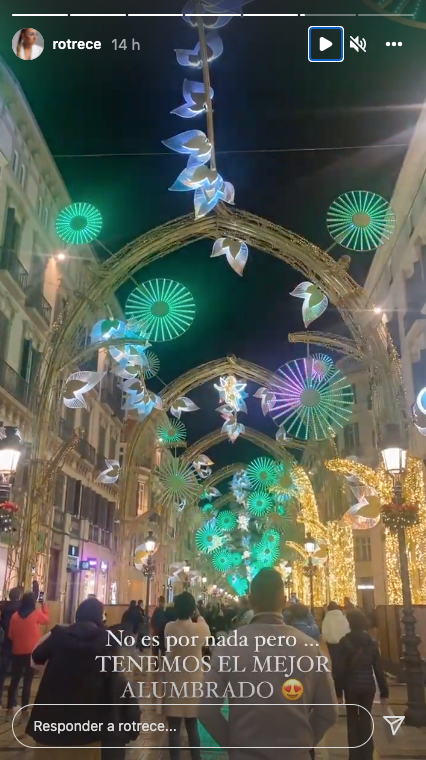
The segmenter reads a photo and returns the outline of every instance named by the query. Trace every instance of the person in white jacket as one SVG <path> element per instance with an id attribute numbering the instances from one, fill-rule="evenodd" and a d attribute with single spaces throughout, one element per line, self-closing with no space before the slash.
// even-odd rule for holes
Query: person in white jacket
<path id="1" fill-rule="evenodd" d="M 333 601 L 329 603 L 322 625 L 322 639 L 327 645 L 331 660 L 333 673 L 334 675 L 338 650 L 338 645 L 340 641 L 350 630 L 349 624 L 345 614 L 342 611 L 337 603 Z"/>
<path id="2" fill-rule="evenodd" d="M 39 57 L 43 51 L 43 47 L 36 44 L 37 36 L 37 30 L 32 28 L 22 28 L 20 31 L 16 47 L 14 50 L 15 54 L 20 58 L 24 60 L 33 60 Z"/>

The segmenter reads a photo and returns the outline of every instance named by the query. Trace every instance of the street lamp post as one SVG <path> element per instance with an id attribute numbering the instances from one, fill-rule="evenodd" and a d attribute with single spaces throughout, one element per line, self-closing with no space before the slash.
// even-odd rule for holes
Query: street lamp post
<path id="1" fill-rule="evenodd" d="M 202 587 L 203 597 L 204 601 L 203 602 L 205 606 L 207 602 L 207 578 L 208 577 L 204 576 L 202 578 Z"/>
<path id="2" fill-rule="evenodd" d="M 291 595 L 292 581 L 292 568 L 289 564 L 284 567 L 284 572 L 286 577 L 285 580 L 285 587 L 290 598 Z"/>
<path id="3" fill-rule="evenodd" d="M 155 567 L 153 559 L 153 554 L 155 550 L 156 546 L 156 540 L 154 536 L 152 531 L 149 531 L 148 535 L 145 540 L 145 546 L 148 553 L 146 568 L 145 574 L 147 579 L 146 600 L 146 614 L 149 618 L 150 592 L 150 584 L 152 579 L 154 575 Z"/>
<path id="4" fill-rule="evenodd" d="M 190 586 L 190 582 L 188 576 L 188 575 L 190 571 L 190 564 L 188 560 L 185 560 L 185 563 L 183 567 L 183 571 L 185 575 L 185 577 L 183 583 L 183 591 L 187 591 Z"/>
<path id="5" fill-rule="evenodd" d="M 423 663 L 418 647 L 420 639 L 416 632 L 416 620 L 413 609 L 407 553 L 405 528 L 401 523 L 397 528 L 397 532 L 403 603 L 403 610 L 401 620 L 403 627 L 403 632 L 401 637 L 402 651 L 402 659 L 404 666 L 407 689 L 407 709 L 405 715 L 407 725 L 418 727 L 426 726 L 426 707 L 424 677 Z M 383 462 L 386 472 L 393 477 L 395 503 L 399 506 L 403 504 L 403 486 L 408 452 L 395 443 L 396 438 L 392 435 L 389 439 L 389 444 L 382 452 Z M 394 441 L 392 446 L 392 437 Z"/>
<path id="6" fill-rule="evenodd" d="M 312 614 L 314 613 L 314 586 L 313 582 L 316 568 L 313 564 L 313 555 L 315 551 L 316 545 L 310 533 L 307 534 L 305 542 L 304 547 L 309 556 L 308 561 L 307 567 L 305 569 L 305 574 L 309 577 L 310 599 L 310 606 Z"/>
<path id="7" fill-rule="evenodd" d="M 4 428 L 0 422 L 0 429 L 2 426 L 5 434 L 0 441 L 0 502 L 4 502 L 9 501 L 15 475 L 21 455 L 24 449 L 24 445 L 18 429 L 16 427 L 6 426 Z"/>

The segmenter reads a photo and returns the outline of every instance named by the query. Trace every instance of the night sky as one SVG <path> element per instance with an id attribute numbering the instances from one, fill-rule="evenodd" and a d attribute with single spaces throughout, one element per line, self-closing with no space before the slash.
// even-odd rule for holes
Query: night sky
<path id="1" fill-rule="evenodd" d="M 383 18 L 341 18 L 337 17 L 285 19 L 251 18 L 235 19 L 221 31 L 225 53 L 210 67 L 214 97 L 216 146 L 219 171 L 236 186 L 236 205 L 280 224 L 327 248 L 332 244 L 325 225 L 326 210 L 336 196 L 348 190 L 365 189 L 390 197 L 407 148 L 382 146 L 408 143 L 426 92 L 425 30 L 413 29 Z M 183 102 L 181 88 L 183 78 L 202 79 L 200 74 L 178 66 L 173 49 L 194 47 L 198 34 L 180 18 L 11 18 L 11 12 L 57 12 L 57 0 L 2 0 L 0 52 L 20 82 L 73 200 L 89 201 L 99 208 L 104 219 L 101 241 L 112 253 L 150 228 L 192 210 L 192 193 L 169 193 L 167 189 L 185 166 L 185 158 L 167 151 L 160 141 L 190 128 L 205 129 L 204 119 L 183 120 L 169 113 Z M 257 250 L 252 250 L 242 279 L 230 269 L 224 257 L 210 260 L 211 240 L 176 252 L 139 272 L 140 281 L 160 277 L 178 280 L 194 294 L 197 311 L 195 322 L 184 336 L 173 342 L 154 346 L 161 360 L 161 376 L 165 383 L 202 362 L 231 353 L 274 370 L 287 361 L 305 353 L 302 346 L 287 344 L 287 332 L 303 329 L 300 300 L 287 295 L 303 278 L 296 272 Z M 346 37 L 346 52 L 343 64 L 314 64 L 307 61 L 307 28 L 319 24 L 344 24 Z M 282 12 L 328 13 L 372 11 L 360 0 L 255 0 L 244 8 L 248 14 Z M 61 12 L 181 12 L 184 0 L 60 0 Z M 185 417 L 191 441 L 220 425 L 217 393 L 211 384 L 190 394 L 203 410 Z M 11 51 L 10 38 L 24 22 L 40 30 L 46 40 L 44 54 L 31 64 L 17 59 Z M 225 443 L 210 453 L 218 464 L 251 458 L 256 450 L 242 440 L 233 445 Z M 102 51 L 52 51 L 52 39 L 102 40 Z M 250 399 L 245 423 L 274 435 L 275 425 L 269 420 L 263 421 L 257 400 Z M 351 275 L 363 282 L 373 253 L 352 255 Z M 312 329 L 344 331 L 339 315 L 331 307 Z M 366 54 L 349 50 L 349 35 L 359 35 L 367 40 Z M 127 38 L 128 50 L 113 50 L 112 40 Z M 117 295 L 123 304 L 132 286 L 125 283 Z M 386 40 L 404 41 L 401 48 L 387 48 Z M 140 52 L 130 50 L 132 37 L 141 43 Z M 365 145 L 378 147 L 361 150 L 336 150 Z M 78 154 L 115 154 L 111 156 L 82 157 Z M 338 259 L 345 251 L 336 247 L 332 252 Z M 106 254 L 97 246 L 100 258 Z"/>

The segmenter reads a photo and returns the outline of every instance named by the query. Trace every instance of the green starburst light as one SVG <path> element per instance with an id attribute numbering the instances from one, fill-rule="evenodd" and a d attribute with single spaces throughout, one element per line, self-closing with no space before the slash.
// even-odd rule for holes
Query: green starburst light
<path id="1" fill-rule="evenodd" d="M 251 493 L 248 499 L 248 510 L 253 516 L 258 517 L 262 517 L 272 511 L 273 507 L 273 497 L 269 494 L 259 489 Z"/>
<path id="2" fill-rule="evenodd" d="M 168 419 L 168 421 L 159 425 L 157 429 L 157 438 L 160 444 L 164 446 L 173 446 L 184 442 L 186 438 L 186 429 L 184 423 L 176 419 Z"/>
<path id="3" fill-rule="evenodd" d="M 350 250 L 359 251 L 369 251 L 378 247 L 391 237 L 395 229 L 396 222 L 394 213 L 388 202 L 379 195 L 366 191 L 352 191 L 338 197 L 329 208 L 326 221 L 328 230 L 332 238 L 342 246 Z"/>
<path id="4" fill-rule="evenodd" d="M 194 503 L 199 493 L 199 486 L 192 467 L 178 458 L 173 458 L 161 464 L 157 471 L 159 489 L 161 500 L 164 506 L 175 506 L 180 502 L 185 501 L 187 505 Z"/>
<path id="5" fill-rule="evenodd" d="M 156 376 L 160 369 L 160 361 L 158 357 L 154 352 L 150 351 L 146 351 L 145 355 L 148 361 L 147 367 L 141 367 L 141 373 L 145 379 L 150 379 Z"/>
<path id="6" fill-rule="evenodd" d="M 195 542 L 198 549 L 203 553 L 211 554 L 222 546 L 224 540 L 223 536 L 216 523 L 216 520 L 209 520 L 203 527 L 196 531 L 195 536 Z"/>
<path id="7" fill-rule="evenodd" d="M 75 245 L 85 244 L 95 239 L 98 235 L 102 227 L 102 217 L 99 211 L 91 204 L 79 202 L 71 204 L 62 209 L 58 215 L 56 222 L 56 232 L 59 237 L 66 242 Z"/>
<path id="8" fill-rule="evenodd" d="M 163 342 L 175 339 L 183 334 L 193 322 L 195 314 L 195 303 L 191 294 L 182 284 L 169 280 L 156 279 L 145 282 L 133 290 L 127 300 L 125 307 L 125 313 L 128 319 L 135 319 L 144 324 L 145 328 L 149 334 L 151 342 Z"/>
<path id="9" fill-rule="evenodd" d="M 222 548 L 214 552 L 212 556 L 212 561 L 214 568 L 220 572 L 226 572 L 230 570 L 233 566 L 232 555 L 230 551 L 226 548 Z"/>
<path id="10" fill-rule="evenodd" d="M 254 487 L 266 489 L 274 483 L 275 477 L 275 460 L 264 457 L 260 457 L 252 461 L 247 468 L 246 473 L 251 485 Z"/>
<path id="11" fill-rule="evenodd" d="M 237 518 L 235 514 L 229 510 L 223 510 L 217 514 L 216 521 L 218 526 L 221 530 L 225 532 L 229 532 L 234 531 L 236 527 L 238 522 Z"/>
<path id="12" fill-rule="evenodd" d="M 231 556 L 232 560 L 233 567 L 237 567 L 241 565 L 243 560 L 243 555 L 239 552 L 232 552 Z"/>

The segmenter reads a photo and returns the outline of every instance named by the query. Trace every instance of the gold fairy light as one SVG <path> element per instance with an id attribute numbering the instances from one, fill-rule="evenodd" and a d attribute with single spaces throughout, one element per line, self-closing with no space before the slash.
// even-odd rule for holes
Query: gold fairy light
<path id="1" fill-rule="evenodd" d="M 355 600 L 356 596 L 355 565 L 353 536 L 351 528 L 340 521 L 332 521 L 327 524 L 327 539 L 330 550 L 328 556 L 328 576 L 330 599 L 334 601 L 341 602 L 345 596 Z"/>

